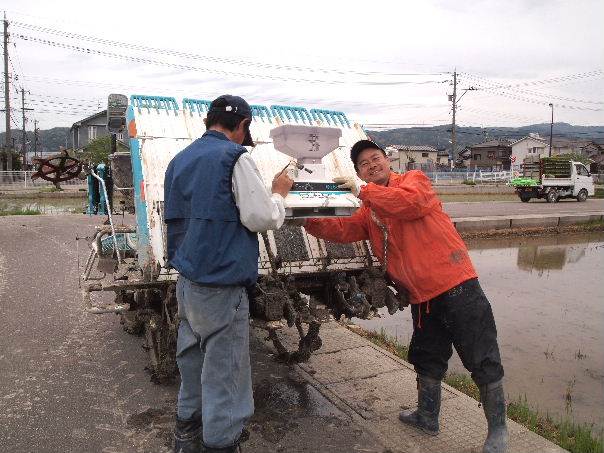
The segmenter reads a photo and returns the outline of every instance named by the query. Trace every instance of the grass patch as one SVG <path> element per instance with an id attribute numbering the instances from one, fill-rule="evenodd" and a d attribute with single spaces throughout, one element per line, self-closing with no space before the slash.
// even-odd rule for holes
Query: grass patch
<path id="1" fill-rule="evenodd" d="M 480 401 L 480 392 L 478 387 L 469 375 L 462 374 L 450 373 L 445 377 L 444 382 L 454 388 L 469 396 L 478 401 Z"/>
<path id="2" fill-rule="evenodd" d="M 596 188 L 594 198 L 604 198 L 604 188 Z"/>
<path id="3" fill-rule="evenodd" d="M 23 208 L 17 208 L 15 209 L 0 209 L 0 216 L 25 215 L 40 215 L 41 211 L 37 209 Z"/>
<path id="4" fill-rule="evenodd" d="M 406 361 L 408 361 L 408 346 L 399 343 L 396 338 L 388 335 L 382 327 L 379 332 L 375 331 L 368 331 L 355 325 L 348 325 L 347 327 L 362 337 L 366 338 L 376 345 L 381 347 L 389 352 Z"/>
<path id="5" fill-rule="evenodd" d="M 567 420 L 555 420 L 548 415 L 544 415 L 540 414 L 529 406 L 525 396 L 508 404 L 508 417 L 572 453 L 601 453 L 604 449 L 603 432 L 593 433 L 593 426 L 588 424 L 577 424 Z"/>
<path id="6" fill-rule="evenodd" d="M 485 193 L 452 194 L 445 194 L 438 194 L 439 199 L 444 202 L 474 202 L 497 201 L 517 201 L 520 203 L 518 196 L 514 193 L 495 193 L 491 194 Z"/>
<path id="7" fill-rule="evenodd" d="M 529 406 L 526 397 L 508 403 L 507 417 L 572 453 L 602 453 L 604 449 L 604 432 L 594 432 L 594 426 L 589 424 L 580 424 L 567 420 L 561 419 L 557 420 L 547 414 L 543 415 Z M 343 324 L 349 329 L 404 360 L 408 360 L 408 347 L 399 343 L 396 338 L 388 335 L 383 328 L 378 331 L 368 331 L 354 324 Z M 480 390 L 469 375 L 451 373 L 446 376 L 444 380 L 450 386 L 480 402 Z"/>
<path id="8" fill-rule="evenodd" d="M 64 190 L 65 189 L 54 187 L 56 186 L 50 186 L 48 187 L 43 187 L 39 189 L 39 192 L 44 193 L 50 193 L 63 192 Z"/>
<path id="9" fill-rule="evenodd" d="M 476 182 L 472 180 L 466 179 L 462 181 L 462 184 L 466 185 L 475 186 L 476 184 Z"/>

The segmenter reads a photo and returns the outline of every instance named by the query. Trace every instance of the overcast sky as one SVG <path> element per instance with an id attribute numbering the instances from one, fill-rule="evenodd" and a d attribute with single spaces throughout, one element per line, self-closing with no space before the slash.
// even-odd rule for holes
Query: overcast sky
<path id="1" fill-rule="evenodd" d="M 296 105 L 344 111 L 351 119 L 366 125 L 430 125 L 451 123 L 451 105 L 446 96 L 452 93 L 452 72 L 458 70 L 458 97 L 471 87 L 458 104 L 457 124 L 477 126 L 513 126 L 549 122 L 553 102 L 555 120 L 582 125 L 604 125 L 604 2 L 600 0 L 546 0 L 466 1 L 437 0 L 356 2 L 352 1 L 178 1 L 166 2 L 105 0 L 101 2 L 3 0 L 9 24 L 11 71 L 17 79 L 12 87 L 27 89 L 28 130 L 37 118 L 40 129 L 70 124 L 104 108 L 107 94 L 114 92 L 209 99 L 224 93 L 243 95 L 252 104 Z M 13 108 L 21 108 L 20 96 L 12 90 Z M 13 111 L 14 120 L 20 125 L 21 111 Z"/>

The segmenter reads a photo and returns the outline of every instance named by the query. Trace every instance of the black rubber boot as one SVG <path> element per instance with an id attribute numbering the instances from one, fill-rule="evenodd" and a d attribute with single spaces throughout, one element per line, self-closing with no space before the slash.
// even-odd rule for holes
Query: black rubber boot
<path id="1" fill-rule="evenodd" d="M 174 453 L 201 453 L 202 449 L 202 434 L 203 430 L 201 414 L 201 411 L 196 411 L 190 419 L 181 419 L 177 415 L 174 435 L 175 437 L 175 442 Z"/>
<path id="2" fill-rule="evenodd" d="M 412 411 L 404 411 L 399 414 L 399 419 L 404 423 L 415 427 L 430 435 L 437 435 L 439 431 L 439 424 L 438 420 L 441 402 L 441 381 L 425 376 L 417 375 L 418 401 L 418 406 L 416 410 Z"/>
<path id="3" fill-rule="evenodd" d="M 243 428 L 242 432 L 237 440 L 234 445 L 226 447 L 214 448 L 203 445 L 202 453 L 242 453 L 241 444 L 248 440 L 250 436 L 249 431 L 245 428 Z"/>
<path id="4" fill-rule="evenodd" d="M 488 426 L 488 434 L 483 447 L 483 453 L 503 453 L 507 451 L 508 437 L 508 433 L 506 423 L 506 406 L 502 382 L 501 380 L 490 384 L 480 386 L 481 399 Z"/>

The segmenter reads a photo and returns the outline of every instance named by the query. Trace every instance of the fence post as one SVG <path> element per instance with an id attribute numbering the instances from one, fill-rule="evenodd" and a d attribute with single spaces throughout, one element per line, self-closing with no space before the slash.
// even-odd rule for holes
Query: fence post
<path id="1" fill-rule="evenodd" d="M 24 187 L 27 188 L 27 171 L 22 172 L 24 173 Z"/>

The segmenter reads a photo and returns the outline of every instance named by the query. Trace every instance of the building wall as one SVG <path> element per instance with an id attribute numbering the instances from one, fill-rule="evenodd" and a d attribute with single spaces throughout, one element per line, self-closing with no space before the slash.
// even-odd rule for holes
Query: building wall
<path id="1" fill-rule="evenodd" d="M 83 122 L 77 129 L 76 136 L 76 140 L 73 145 L 75 149 L 80 149 L 84 147 L 93 140 L 101 137 L 109 135 L 108 130 L 107 132 L 106 124 L 102 123 L 100 118 L 94 118 L 88 122 Z"/>
<path id="2" fill-rule="evenodd" d="M 476 168 L 490 170 L 494 171 L 509 170 L 511 149 L 508 147 L 503 147 L 499 146 L 497 147 L 485 147 L 471 148 L 470 168 Z"/>
<path id="3" fill-rule="evenodd" d="M 436 151 L 397 151 L 391 151 L 390 158 L 392 169 L 397 172 L 402 172 L 407 170 L 412 163 L 423 166 L 430 165 L 436 165 L 437 155 Z"/>
<path id="4" fill-rule="evenodd" d="M 548 149 L 548 145 L 542 141 L 531 138 L 526 138 L 512 145 L 512 154 L 515 158 L 515 161 L 512 166 L 515 168 L 519 168 L 525 158 L 529 155 L 537 155 L 546 156 Z"/>

